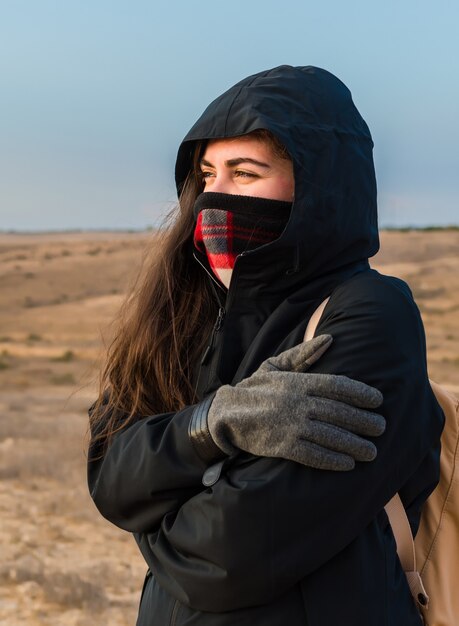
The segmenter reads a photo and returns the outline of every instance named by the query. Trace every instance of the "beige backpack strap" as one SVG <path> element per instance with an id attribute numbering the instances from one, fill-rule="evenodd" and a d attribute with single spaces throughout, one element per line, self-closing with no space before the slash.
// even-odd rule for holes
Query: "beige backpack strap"
<path id="1" fill-rule="evenodd" d="M 404 508 L 398 493 L 386 504 L 385 509 L 390 521 L 397 546 L 398 555 L 404 571 L 416 571 L 416 558 L 414 544 L 410 525 Z"/>
<path id="2" fill-rule="evenodd" d="M 304 341 L 307 341 L 313 338 L 319 322 L 325 308 L 330 298 L 330 296 L 324 300 L 314 312 L 310 319 L 306 329 L 304 337 Z"/>
<path id="3" fill-rule="evenodd" d="M 415 602 L 424 608 L 428 608 L 429 599 L 416 566 L 416 559 L 414 541 L 409 522 L 404 508 L 398 493 L 385 505 L 385 510 L 388 516 L 396 542 L 398 555 L 403 569 L 406 575 L 410 590 Z"/>

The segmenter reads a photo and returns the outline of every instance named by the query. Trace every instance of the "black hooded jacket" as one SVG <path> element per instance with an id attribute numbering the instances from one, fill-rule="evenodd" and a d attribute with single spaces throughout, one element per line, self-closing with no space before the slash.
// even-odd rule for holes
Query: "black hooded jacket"
<path id="1" fill-rule="evenodd" d="M 271 130 L 288 149 L 294 164 L 295 198 L 288 224 L 279 239 L 237 257 L 228 291 L 215 286 L 221 309 L 204 363 L 196 373 L 196 385 L 204 403 L 221 384 L 234 384 L 253 373 L 265 358 L 279 353 L 301 342 L 310 316 L 324 298 L 331 295 L 316 334 L 330 333 L 335 341 L 311 371 L 346 375 L 376 387 L 385 395 L 380 411 L 388 421 L 385 433 L 374 441 L 378 450 L 377 458 L 348 472 L 321 471 L 283 460 L 241 454 L 227 461 L 218 480 L 208 488 L 201 483 L 207 465 L 191 443 L 188 430 L 196 404 L 178 412 L 143 418 L 116 436 L 102 460 L 87 465 L 91 496 L 102 515 L 119 527 L 132 532 L 149 567 L 142 594 L 137 626 L 199 625 L 278 626 L 417 626 L 421 624 L 399 562 L 384 505 L 398 490 L 415 532 L 422 504 L 438 481 L 440 435 L 444 418 L 428 383 L 424 332 L 419 313 L 406 283 L 371 270 L 367 260 L 378 251 L 376 191 L 370 131 L 352 102 L 350 91 L 333 75 L 319 68 L 281 66 L 245 79 L 213 101 L 182 142 L 177 159 L 176 178 L 179 191 L 191 166 L 191 157 L 196 140 L 237 136 L 261 128 Z M 213 280 L 204 254 L 189 252 Z"/>

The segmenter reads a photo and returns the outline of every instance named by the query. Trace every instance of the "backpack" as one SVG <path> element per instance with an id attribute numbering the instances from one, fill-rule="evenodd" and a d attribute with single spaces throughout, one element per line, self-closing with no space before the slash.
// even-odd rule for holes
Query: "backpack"
<path id="1" fill-rule="evenodd" d="M 419 529 L 414 540 L 406 513 L 398 493 L 386 504 L 385 509 L 391 524 L 397 547 L 397 552 L 414 600 L 426 626 L 454 626 L 459 624 L 459 429 L 459 400 L 455 395 L 434 382 L 430 381 L 433 392 L 445 415 L 445 424 L 441 438 L 440 481 L 422 507 Z M 316 329 L 329 298 L 327 298 L 315 311 L 307 326 L 304 339 L 309 340 L 314 336 Z"/>

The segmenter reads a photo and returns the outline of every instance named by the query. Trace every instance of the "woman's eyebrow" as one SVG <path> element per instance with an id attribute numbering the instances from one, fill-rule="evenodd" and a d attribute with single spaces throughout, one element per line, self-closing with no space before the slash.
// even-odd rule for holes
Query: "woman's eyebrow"
<path id="1" fill-rule="evenodd" d="M 248 157 L 242 157 L 238 158 L 232 159 L 225 161 L 225 165 L 228 166 L 234 166 L 238 165 L 242 163 L 250 163 L 259 166 L 264 167 L 269 169 L 270 165 Z"/>
<path id="2" fill-rule="evenodd" d="M 232 159 L 225 161 L 225 166 L 230 167 L 236 166 L 242 163 L 249 163 L 266 168 L 272 167 L 268 164 L 261 162 L 249 157 L 240 157 L 238 158 Z M 200 165 L 208 167 L 214 167 L 212 163 L 211 163 L 204 158 L 200 160 Z"/>

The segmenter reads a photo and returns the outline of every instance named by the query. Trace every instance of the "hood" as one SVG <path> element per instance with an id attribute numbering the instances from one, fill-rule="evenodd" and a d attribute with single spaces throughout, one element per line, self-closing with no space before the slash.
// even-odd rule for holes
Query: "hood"
<path id="1" fill-rule="evenodd" d="M 293 160 L 295 183 L 295 197 L 289 221 L 279 238 L 244 255 L 245 259 L 237 259 L 235 269 L 238 265 L 238 289 L 255 288 L 256 284 L 262 289 L 272 291 L 281 285 L 288 290 L 299 284 L 367 260 L 379 250 L 375 174 L 372 154 L 373 144 L 369 129 L 353 103 L 351 93 L 341 81 L 328 71 L 315 67 L 295 67 L 284 65 L 251 76 L 239 82 L 212 102 L 185 137 L 179 149 L 176 165 L 176 184 L 179 193 L 191 166 L 193 150 L 197 140 L 223 138 L 246 134 L 258 129 L 268 129 L 286 146 Z"/>

